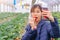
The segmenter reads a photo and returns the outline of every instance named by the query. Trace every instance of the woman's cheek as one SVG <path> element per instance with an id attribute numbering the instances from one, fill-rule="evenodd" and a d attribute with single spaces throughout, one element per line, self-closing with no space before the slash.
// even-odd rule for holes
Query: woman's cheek
<path id="1" fill-rule="evenodd" d="M 34 16 L 34 14 L 30 14 L 32 15 L 33 18 Z"/>
<path id="2" fill-rule="evenodd" d="M 43 16 L 41 15 L 43 14 L 38 14 L 39 17 Z"/>

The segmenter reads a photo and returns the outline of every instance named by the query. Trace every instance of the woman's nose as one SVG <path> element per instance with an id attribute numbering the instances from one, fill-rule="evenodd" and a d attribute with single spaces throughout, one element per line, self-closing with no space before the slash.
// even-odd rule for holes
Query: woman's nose
<path id="1" fill-rule="evenodd" d="M 35 17 L 37 14 L 38 13 L 34 13 Z"/>
<path id="2" fill-rule="evenodd" d="M 34 14 L 37 15 L 37 13 Z"/>

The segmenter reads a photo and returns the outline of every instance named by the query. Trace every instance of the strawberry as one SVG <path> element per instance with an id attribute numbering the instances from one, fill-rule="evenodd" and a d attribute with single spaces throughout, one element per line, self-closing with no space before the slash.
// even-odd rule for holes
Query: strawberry
<path id="1" fill-rule="evenodd" d="M 44 18 L 49 18 L 46 16 L 44 16 Z"/>

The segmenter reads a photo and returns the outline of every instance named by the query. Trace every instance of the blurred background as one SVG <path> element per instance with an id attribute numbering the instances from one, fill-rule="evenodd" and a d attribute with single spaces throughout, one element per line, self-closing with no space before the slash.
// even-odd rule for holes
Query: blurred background
<path id="1" fill-rule="evenodd" d="M 27 24 L 29 14 L 31 6 L 35 4 L 39 4 L 43 6 L 44 7 L 46 7 L 52 12 L 53 16 L 57 18 L 58 19 L 59 27 L 60 25 L 60 0 L 0 0 L 0 40 L 20 40 L 25 31 L 25 27 Z M 60 38 L 58 39 L 56 40 L 60 40 Z"/>
<path id="2" fill-rule="evenodd" d="M 60 12 L 60 0 L 51 0 L 53 1 L 49 0 L 0 0 L 0 12 L 22 12 L 23 9 L 24 12 L 28 12 L 32 4 L 33 6 L 34 3 L 38 3 L 39 1 L 40 4 L 44 3 L 48 4 L 49 9 L 54 12 Z"/>

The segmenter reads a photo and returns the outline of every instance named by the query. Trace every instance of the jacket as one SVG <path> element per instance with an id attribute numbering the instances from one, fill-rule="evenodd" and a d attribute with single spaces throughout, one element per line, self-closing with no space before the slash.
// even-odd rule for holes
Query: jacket
<path id="1" fill-rule="evenodd" d="M 51 38 L 58 38 L 59 36 L 59 28 L 57 20 L 54 18 L 55 22 L 51 22 L 50 20 L 50 23 L 43 20 L 40 21 L 37 26 L 37 29 L 33 30 L 31 30 L 31 28 L 29 24 L 27 25 L 25 34 L 22 36 L 22 40 L 51 40 Z"/>

